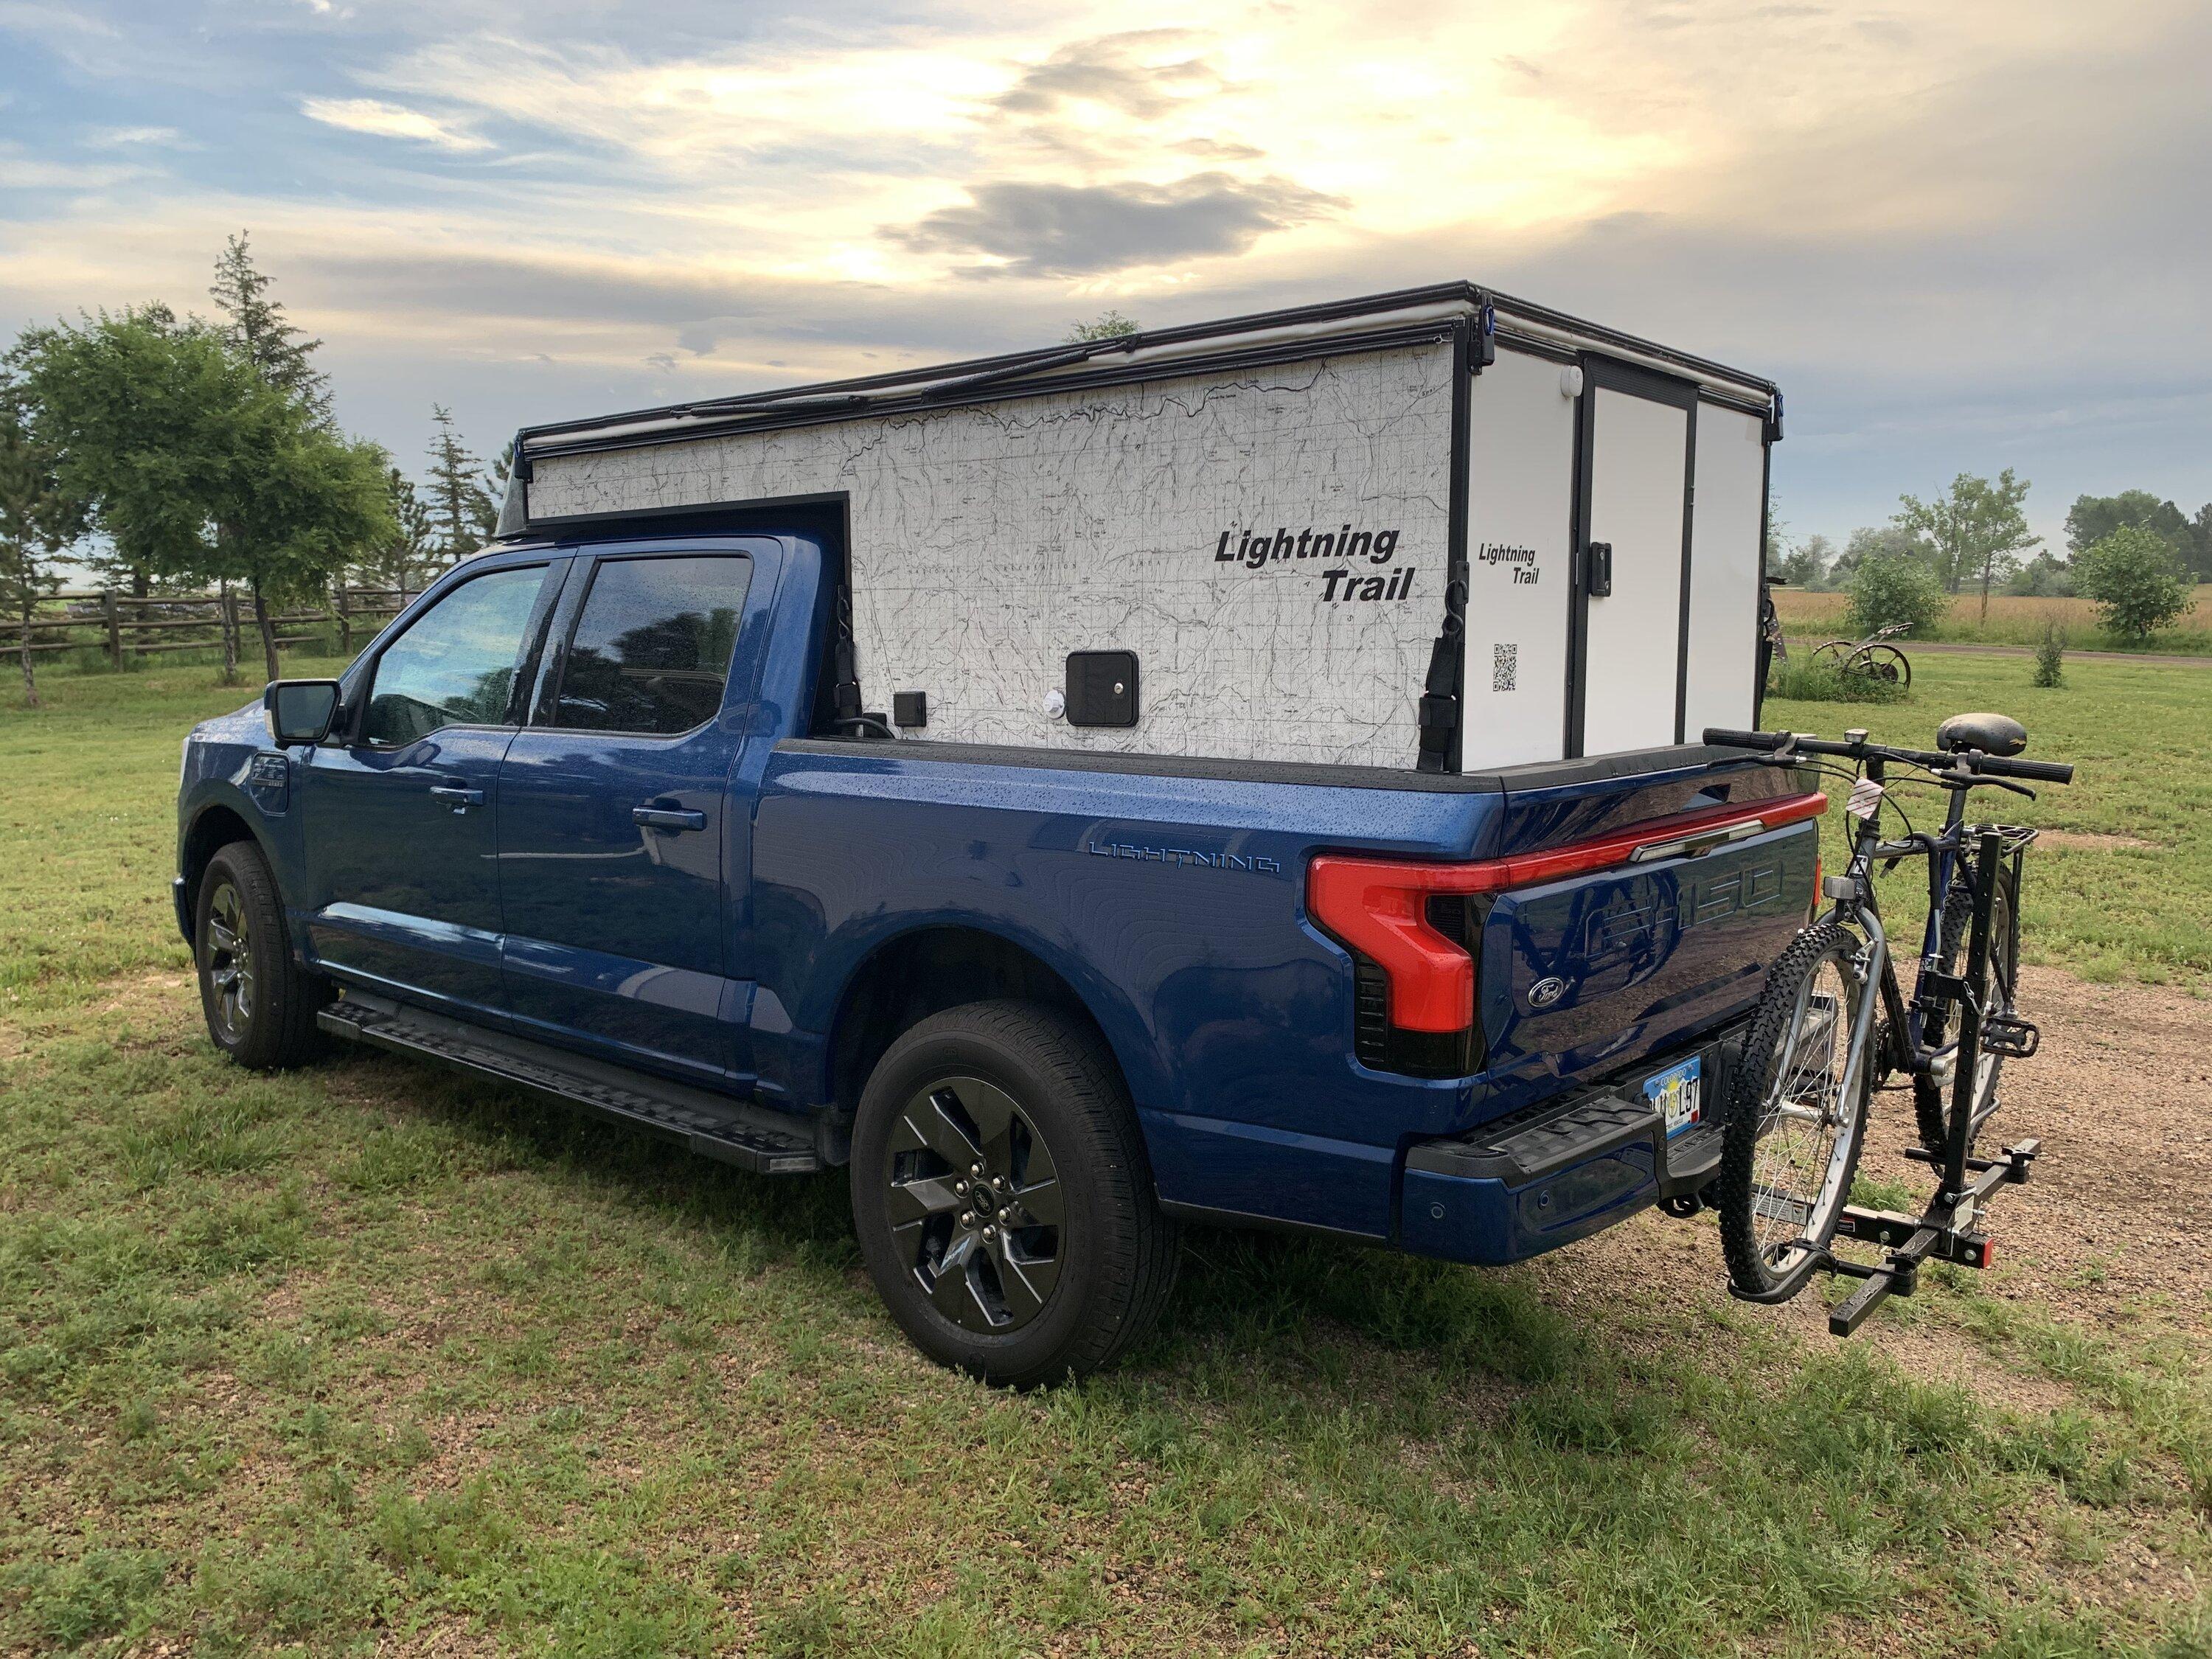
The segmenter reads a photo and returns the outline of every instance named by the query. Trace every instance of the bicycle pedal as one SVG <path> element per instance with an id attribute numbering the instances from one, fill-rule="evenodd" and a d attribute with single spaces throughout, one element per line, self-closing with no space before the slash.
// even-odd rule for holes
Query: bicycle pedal
<path id="1" fill-rule="evenodd" d="M 1993 1015 L 1984 1020 L 1979 1036 L 1980 1045 L 1990 1052 L 2011 1058 L 2024 1059 L 2033 1055 L 2039 1046 L 2039 1030 L 2033 1023 L 2012 1016 Z"/>

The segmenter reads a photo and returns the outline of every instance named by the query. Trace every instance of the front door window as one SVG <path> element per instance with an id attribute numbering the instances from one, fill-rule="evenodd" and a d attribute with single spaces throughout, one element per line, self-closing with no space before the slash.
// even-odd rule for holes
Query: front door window
<path id="1" fill-rule="evenodd" d="M 515 676 L 523 656 L 529 623 L 546 574 L 543 566 L 493 572 L 467 582 L 441 599 L 384 651 L 377 664 L 360 734 L 366 742 L 389 747 L 404 746 L 451 725 L 493 726 L 510 723 Z"/>

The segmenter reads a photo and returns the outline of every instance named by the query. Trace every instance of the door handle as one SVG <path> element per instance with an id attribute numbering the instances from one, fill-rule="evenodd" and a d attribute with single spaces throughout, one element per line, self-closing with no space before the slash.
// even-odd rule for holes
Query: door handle
<path id="1" fill-rule="evenodd" d="M 1594 541 L 1589 544 L 1587 551 L 1586 587 L 1588 596 L 1593 598 L 1610 597 L 1613 590 L 1613 547 L 1611 544 Z"/>
<path id="2" fill-rule="evenodd" d="M 459 786 L 437 785 L 430 787 L 428 793 L 434 799 L 453 803 L 456 811 L 464 810 L 469 806 L 483 805 L 486 793 L 479 788 Z"/>
<path id="3" fill-rule="evenodd" d="M 631 815 L 633 822 L 641 826 L 672 831 L 702 831 L 706 826 L 706 816 L 703 811 L 661 808 L 646 805 L 634 807 Z"/>

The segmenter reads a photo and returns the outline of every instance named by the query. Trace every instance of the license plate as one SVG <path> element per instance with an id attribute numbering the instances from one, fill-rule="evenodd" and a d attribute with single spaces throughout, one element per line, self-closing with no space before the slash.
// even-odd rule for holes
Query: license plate
<path id="1" fill-rule="evenodd" d="M 1662 1113 L 1666 1135 L 1671 1139 L 1701 1121 L 1702 1056 L 1693 1056 L 1647 1079 L 1644 1085 L 1645 1096 Z"/>

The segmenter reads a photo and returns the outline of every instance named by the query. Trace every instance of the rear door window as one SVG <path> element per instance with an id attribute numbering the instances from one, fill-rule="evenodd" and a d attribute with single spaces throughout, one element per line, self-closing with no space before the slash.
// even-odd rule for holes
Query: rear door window
<path id="1" fill-rule="evenodd" d="M 720 709 L 751 569 L 751 560 L 741 555 L 703 554 L 608 559 L 598 564 L 567 649 L 550 723 L 559 727 L 670 735 L 688 731 L 713 718 Z"/>

